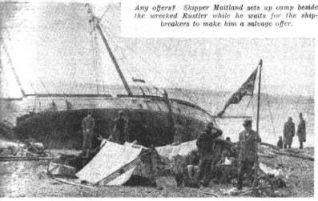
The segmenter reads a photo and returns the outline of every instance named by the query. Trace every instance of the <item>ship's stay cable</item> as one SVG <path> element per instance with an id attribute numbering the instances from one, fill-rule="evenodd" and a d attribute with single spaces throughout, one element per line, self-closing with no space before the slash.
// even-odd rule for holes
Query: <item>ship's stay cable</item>
<path id="1" fill-rule="evenodd" d="M 263 87 L 265 91 L 266 95 L 266 101 L 268 108 L 268 109 L 270 116 L 272 126 L 274 135 L 277 136 L 276 134 L 276 130 L 275 127 L 272 113 L 269 99 L 268 94 L 267 87 L 265 86 L 267 86 L 265 82 L 266 82 L 264 78 L 264 87 Z"/>
<path id="2" fill-rule="evenodd" d="M 15 69 L 10 55 L 8 51 L 4 40 L 2 40 L 3 48 L 8 58 L 9 65 L 11 69 L 11 70 L 13 73 L 17 83 L 20 89 L 21 93 L 23 97 L 25 96 L 25 92 L 21 82 L 17 73 Z"/>
<path id="3" fill-rule="evenodd" d="M 141 73 L 137 68 L 132 67 L 135 65 L 127 62 L 129 60 L 128 55 L 122 50 L 125 49 L 121 46 L 117 44 L 119 44 L 118 42 L 114 42 L 114 44 L 117 48 L 121 54 L 122 56 L 122 58 L 120 58 L 120 61 L 124 63 L 124 66 L 130 66 L 133 68 L 134 72 L 134 73 L 129 69 L 131 68 L 125 68 L 133 80 L 136 76 L 139 78 L 144 77 L 146 76 L 141 76 L 140 77 Z M 143 84 L 136 82 L 134 82 L 134 86 L 135 84 L 141 92 L 142 95 L 145 95 L 144 91 L 144 87 L 147 90 L 149 95 L 154 95 L 152 91 L 146 86 L 143 85 Z M 148 81 L 145 83 L 147 83 L 153 88 L 155 88 L 156 87 L 152 84 L 153 83 Z M 111 39 L 112 40 L 116 41 L 117 40 Z"/>
<path id="4" fill-rule="evenodd" d="M 153 62 L 153 64 L 151 64 L 145 60 L 144 59 L 144 58 L 139 55 L 136 55 L 137 54 L 135 50 L 134 50 L 126 44 L 124 44 L 125 48 L 119 48 L 122 49 L 129 50 L 134 54 L 142 61 L 149 66 L 152 66 L 154 63 L 157 67 L 156 62 Z M 191 102 L 197 104 L 198 106 L 198 103 L 191 98 L 191 96 L 185 92 L 181 90 L 177 90 L 185 97 L 188 98 Z M 151 69 L 153 70 L 157 73 L 155 74 L 161 75 L 166 81 L 174 86 L 176 84 L 174 83 L 165 77 L 162 73 L 158 72 L 155 68 Z M 106 22 L 109 27 L 115 27 L 105 18 L 104 17 L 104 22 Z M 154 89 L 156 94 L 158 93 L 159 89 L 155 86 L 151 87 Z M 113 34 L 109 33 L 111 39 L 115 41 L 115 37 L 116 38 Z M 151 94 L 154 94 L 150 91 L 149 87 L 146 87 L 147 91 Z M 116 44 L 121 44 L 124 42 L 118 41 L 117 40 Z M 138 71 L 136 68 L 135 71 Z M 156 52 L 159 50 L 155 50 Z M 147 67 L 146 69 L 148 70 Z"/>
<path id="5" fill-rule="evenodd" d="M 103 19 L 107 12 L 110 8 L 110 6 L 107 6 L 107 7 L 103 13 L 99 18 L 100 21 Z"/>
<path id="6" fill-rule="evenodd" d="M 177 84 L 168 79 L 161 73 L 155 68 L 159 66 L 157 66 L 156 62 L 152 62 L 152 64 L 144 59 L 144 58 L 138 55 L 136 55 L 136 51 L 134 50 L 130 47 L 125 44 L 124 45 L 125 47 L 123 49 L 131 50 L 129 51 L 134 54 L 144 63 L 149 66 L 151 66 L 155 65 L 156 67 L 155 67 L 150 70 L 154 71 L 155 71 L 155 73 L 159 75 L 167 82 L 173 86 L 174 86 Z M 180 91 L 178 90 L 181 94 L 187 98 L 192 102 L 198 105 L 198 103 L 191 98 L 191 96 L 185 92 L 181 90 Z M 104 18 L 105 21 L 111 26 L 110 22 Z M 109 37 L 114 38 L 115 38 L 115 36 L 113 34 Z M 123 44 L 122 42 L 118 41 L 116 42 Z M 149 70 L 150 69 L 145 68 L 145 70 Z M 154 50 L 154 48 L 150 48 L 152 49 Z M 159 50 L 154 51 L 157 52 Z"/>
<path id="7" fill-rule="evenodd" d="M 90 24 L 92 25 L 91 28 L 92 43 L 93 55 L 93 65 L 95 69 L 97 88 L 97 93 L 100 93 L 100 87 L 102 87 L 103 94 L 107 93 L 105 89 L 105 84 L 104 79 L 99 79 L 100 77 L 99 78 L 100 73 L 97 71 L 98 67 L 100 64 L 99 60 L 100 60 L 98 53 L 99 46 L 98 46 L 96 29 L 95 24 Z M 99 19 L 99 20 L 103 18 L 106 13 L 109 9 L 110 8 L 108 5 L 103 14 Z M 95 23 L 93 20 L 91 23 Z M 93 12 L 94 14 L 94 11 Z"/>
<path id="8" fill-rule="evenodd" d="M 144 94 L 144 90 L 142 88 L 146 89 L 147 90 L 149 95 L 153 95 L 155 94 L 158 95 L 159 90 L 152 82 L 147 80 L 147 82 L 146 80 L 147 85 L 138 83 L 133 83 L 136 84 L 138 86 L 141 91 L 142 94 Z M 131 67 L 134 69 L 134 73 L 139 78 L 143 78 L 145 77 L 143 73 L 137 68 Z M 119 45 L 119 46 L 117 45 L 118 49 L 122 52 L 122 54 L 126 60 L 128 60 L 128 56 L 126 56 L 130 54 L 128 54 L 124 53 L 123 50 L 127 48 L 122 47 L 124 46 Z M 132 78 L 137 77 L 132 75 L 134 74 L 133 73 L 129 70 L 131 69 L 127 68 L 127 72 L 128 70 Z M 153 93 L 149 87 L 146 86 L 148 85 L 153 89 L 155 90 L 155 93 Z M 116 42 L 116 44 L 121 44 L 120 43 L 120 42 Z M 121 61 L 124 62 L 127 64 L 129 64 L 123 60 Z M 160 96 L 162 96 L 163 92 L 161 92 Z M 135 66 L 133 65 L 129 63 L 130 66 Z M 141 75 L 142 73 L 142 77 Z"/>
<path id="9" fill-rule="evenodd" d="M 295 105 L 294 107 L 293 105 L 293 108 L 297 114 L 298 113 L 301 111 L 299 111 L 299 107 L 298 107 L 300 99 L 304 98 L 300 95 L 299 94 Z"/>
<path id="10" fill-rule="evenodd" d="M 152 66 L 148 63 L 150 62 L 145 61 L 140 55 L 136 55 L 136 51 L 126 44 L 125 44 L 121 41 L 117 40 L 116 42 L 122 44 L 121 47 L 123 49 L 128 50 L 139 58 L 140 58 L 141 61 L 150 66 Z M 106 22 L 108 27 L 114 28 L 114 26 L 105 18 L 104 17 L 104 22 Z M 153 50 L 153 52 L 158 52 L 158 49 L 153 48 L 155 47 L 149 46 L 148 48 Z M 116 38 L 118 38 L 113 34 L 109 33 L 111 38 L 114 40 Z M 154 70 L 157 72 L 156 69 L 151 69 Z M 170 80 L 169 83 L 172 83 Z M 135 56 L 134 58 L 136 58 Z M 154 63 L 156 63 L 155 61 Z M 157 74 L 159 74 L 158 72 Z"/>
<path id="11" fill-rule="evenodd" d="M 42 86 L 45 90 L 47 94 L 50 94 L 46 87 L 42 81 L 36 73 L 35 74 L 36 79 L 38 79 L 38 82 L 39 80 Z M 7 37 L 11 42 L 12 40 L 10 33 L 7 29 L 4 29 L 6 34 L 7 34 Z M 13 68 L 13 64 L 11 60 L 11 58 L 7 49 L 6 50 L 10 65 L 12 65 L 12 69 Z M 5 45 L 5 43 L 3 40 L 3 45 Z M 37 93 L 37 91 L 34 92 Z"/>
<path id="12" fill-rule="evenodd" d="M 8 57 L 9 63 L 10 63 L 9 65 L 11 66 L 11 70 L 12 70 L 16 78 L 16 80 L 20 88 L 21 91 L 23 88 L 22 89 L 22 84 L 19 79 L 18 75 L 13 66 L 14 65 L 9 54 L 9 52 L 6 47 L 4 42 L 3 40 L 3 45 L 6 53 Z M 35 74 L 35 78 L 38 79 L 45 90 L 47 94 L 50 94 L 46 87 L 40 78 L 36 75 Z M 36 96 L 34 99 L 34 104 L 33 111 L 37 110 L 36 109 L 36 106 L 35 106 L 37 98 Z M 31 82 L 30 84 L 31 88 L 35 91 L 35 95 L 37 92 Z M 23 96 L 27 95 L 24 91 L 24 89 L 23 91 L 22 96 L 25 97 Z M 11 42 L 11 38 L 8 32 L 8 38 Z M 52 98 L 51 99 L 52 101 Z"/>
<path id="13" fill-rule="evenodd" d="M 117 51 L 115 52 L 120 53 L 120 55 L 117 59 L 119 63 L 123 62 L 127 64 L 128 64 L 128 63 L 124 61 L 129 59 L 128 58 L 125 54 L 122 49 L 114 39 L 112 38 L 110 33 L 106 30 L 104 30 L 105 36 L 106 34 L 109 38 L 109 42 L 114 48 L 113 52 L 114 51 Z M 129 68 L 125 68 L 131 77 L 133 77 L 133 75 Z"/>
<path id="14" fill-rule="evenodd" d="M 91 37 L 91 44 L 92 52 L 93 62 L 93 66 L 95 73 L 96 89 L 98 95 L 99 93 L 99 83 L 100 85 L 98 78 L 99 73 L 97 71 L 97 47 L 96 43 L 97 38 L 95 30 L 94 25 L 90 27 L 92 27 L 91 33 L 90 31 Z M 93 23 L 92 21 L 91 23 Z"/>
<path id="15" fill-rule="evenodd" d="M 131 64 L 126 62 L 127 59 L 128 61 L 128 55 L 130 54 L 127 54 L 122 50 L 126 49 L 119 40 L 115 39 L 115 38 L 109 31 L 105 30 L 104 30 L 106 35 L 109 37 L 110 42 L 114 43 L 111 45 L 115 46 L 115 51 L 118 49 L 119 52 L 121 53 L 122 57 L 120 61 L 125 63 L 126 64 L 130 66 L 134 66 Z M 134 69 L 134 73 L 132 73 L 130 69 L 129 68 L 125 68 L 131 76 L 132 78 L 136 76 L 132 76 L 134 75 L 132 74 L 137 74 L 138 77 L 143 77 L 145 76 L 140 76 L 142 73 L 138 69 L 133 67 Z M 150 95 L 153 95 L 152 91 L 151 93 L 149 89 L 149 88 L 138 83 L 133 83 L 137 85 L 137 86 L 144 88 L 146 88 Z M 148 81 L 146 82 L 155 89 L 157 94 L 157 91 L 155 85 L 151 84 L 153 83 Z M 145 91 L 141 90 L 141 94 L 142 93 Z"/>
<path id="16" fill-rule="evenodd" d="M 116 45 L 125 56 L 126 54 L 126 57 L 127 59 L 129 54 L 124 53 L 123 50 L 128 50 L 129 48 L 130 52 L 133 52 L 134 54 L 135 50 L 134 50 L 128 46 L 118 39 L 116 39 L 117 37 L 106 29 L 105 32 L 107 32 L 110 39 L 111 40 L 113 40 Z M 141 78 L 141 77 L 145 77 L 143 72 L 142 74 L 141 72 L 138 68 L 134 68 L 136 74 L 138 74 L 137 76 Z M 115 27 L 105 18 L 105 20 L 103 21 L 107 22 L 107 26 L 111 27 Z M 130 56 L 130 57 L 135 58 L 137 57 Z M 147 82 L 151 84 L 149 81 Z M 135 65 L 130 65 L 133 66 Z"/>
<path id="17" fill-rule="evenodd" d="M 32 111 L 33 109 L 33 112 L 36 112 L 37 99 L 35 98 L 34 97 L 33 107 Z M 31 81 L 30 85 L 32 89 L 34 94 L 36 93 L 36 90 L 32 82 Z"/>

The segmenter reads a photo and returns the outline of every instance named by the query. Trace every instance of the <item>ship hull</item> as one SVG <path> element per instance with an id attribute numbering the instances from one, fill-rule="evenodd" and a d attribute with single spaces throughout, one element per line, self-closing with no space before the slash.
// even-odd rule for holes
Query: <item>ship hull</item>
<path id="1" fill-rule="evenodd" d="M 161 98 L 123 97 L 107 97 L 96 102 L 87 100 L 89 104 L 76 105 L 71 103 L 73 108 L 62 107 L 61 104 L 57 104 L 56 111 L 50 111 L 50 104 L 47 105 L 45 110 L 41 111 L 37 107 L 32 111 L 39 111 L 22 115 L 17 118 L 16 125 L 14 129 L 15 136 L 21 140 L 31 138 L 44 143 L 47 148 L 71 148 L 80 149 L 82 142 L 81 120 L 87 115 L 88 111 L 91 111 L 96 122 L 95 131 L 94 129 L 95 136 L 101 136 L 107 139 L 112 132 L 114 125 L 114 121 L 117 116 L 119 111 L 123 111 L 129 123 L 128 125 L 129 141 L 137 140 L 139 144 L 146 146 L 162 146 L 173 142 L 174 126 L 176 119 L 184 128 L 184 140 L 193 140 L 202 131 L 209 118 L 207 114 L 194 106 L 183 101 L 170 100 L 168 102 Z M 95 138 L 95 144 L 98 144 Z"/>

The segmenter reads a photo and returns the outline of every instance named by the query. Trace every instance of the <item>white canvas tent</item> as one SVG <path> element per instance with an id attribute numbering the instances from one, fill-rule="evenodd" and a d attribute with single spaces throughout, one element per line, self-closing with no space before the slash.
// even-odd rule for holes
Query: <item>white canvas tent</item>
<path id="1" fill-rule="evenodd" d="M 145 147 L 128 143 L 122 145 L 108 141 L 104 145 L 101 149 L 91 161 L 79 171 L 76 175 L 81 181 L 86 181 L 91 184 L 96 185 L 123 185 L 130 179 L 132 175 L 137 175 L 145 177 L 152 178 L 159 164 L 154 165 L 154 157 L 150 154 L 151 152 Z M 176 146 L 170 145 L 155 148 L 157 154 L 164 158 L 168 158 L 169 160 L 178 155 L 185 156 L 193 150 L 196 149 L 195 141 L 189 141 Z M 147 161 L 141 159 L 144 155 L 149 157 Z M 170 165 L 165 166 L 169 167 Z"/>
<path id="2" fill-rule="evenodd" d="M 80 180 L 86 181 L 92 184 L 107 185 L 121 185 L 128 181 L 134 171 L 136 167 L 140 161 L 139 157 L 142 151 L 143 147 L 129 144 L 122 145 L 108 141 L 106 143 L 96 155 L 84 168 L 79 171 L 76 175 Z"/>

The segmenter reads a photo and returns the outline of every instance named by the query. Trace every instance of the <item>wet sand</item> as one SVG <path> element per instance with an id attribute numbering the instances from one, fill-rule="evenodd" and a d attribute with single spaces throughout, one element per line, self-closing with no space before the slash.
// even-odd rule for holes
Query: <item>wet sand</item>
<path id="1" fill-rule="evenodd" d="M 46 175 L 46 169 L 49 162 L 27 161 L 16 161 L 14 162 L 0 162 L 0 197 L 213 197 L 212 193 L 218 194 L 219 196 L 224 197 L 229 196 L 224 194 L 224 192 L 234 187 L 231 185 L 223 185 L 215 184 L 210 188 L 203 188 L 199 189 L 193 188 L 179 188 L 160 190 L 153 187 L 129 186 L 113 186 L 88 188 L 61 183 L 52 179 Z M 281 164 L 285 167 L 283 170 L 289 174 L 287 181 L 287 187 L 284 196 L 291 197 L 314 197 L 314 162 L 285 156 L 278 156 L 273 159 L 261 158 L 261 162 L 271 165 Z M 314 148 L 306 148 L 304 152 L 313 156 Z"/>
<path id="2" fill-rule="evenodd" d="M 1 183 L 0 188 L 0 196 L 3 197 L 192 197 L 210 196 L 192 188 L 179 188 L 166 190 L 162 190 L 152 187 L 128 186 L 117 186 L 101 187 L 89 188 L 70 185 L 61 183 L 50 178 L 45 174 L 47 163 L 45 162 L 31 162 L 1 162 L 0 179 Z"/>

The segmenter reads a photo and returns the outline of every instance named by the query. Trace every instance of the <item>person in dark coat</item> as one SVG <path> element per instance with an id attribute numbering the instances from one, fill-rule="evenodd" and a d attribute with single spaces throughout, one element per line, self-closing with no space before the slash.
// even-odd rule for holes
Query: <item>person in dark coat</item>
<path id="1" fill-rule="evenodd" d="M 206 186 L 209 184 L 211 177 L 212 153 L 213 155 L 214 144 L 215 140 L 217 137 L 222 135 L 222 131 L 219 129 L 214 127 L 214 125 L 211 121 L 209 124 L 208 122 L 206 129 L 198 138 L 196 144 L 197 145 L 200 158 L 199 171 L 199 178 L 201 185 Z"/>
<path id="2" fill-rule="evenodd" d="M 94 134 L 95 122 L 94 118 L 92 117 L 92 113 L 90 112 L 88 112 L 88 115 L 83 119 L 81 124 L 83 135 L 83 142 L 82 147 L 84 152 L 85 151 L 90 150 L 92 147 L 92 142 Z"/>
<path id="3" fill-rule="evenodd" d="M 119 111 L 118 113 L 118 117 L 115 121 L 113 129 L 112 134 L 109 138 L 109 140 L 120 144 L 124 144 L 126 140 L 127 142 L 128 140 L 128 135 L 127 131 L 128 127 L 128 120 L 125 119 L 123 111 Z"/>
<path id="4" fill-rule="evenodd" d="M 244 128 L 244 132 L 243 130 L 239 135 L 239 165 L 238 186 L 237 185 L 238 191 L 242 189 L 244 175 L 247 174 L 248 176 L 252 176 L 253 168 L 258 158 L 257 154 L 257 150 L 258 142 L 261 142 L 261 139 L 258 134 L 253 130 L 252 129 L 252 121 L 250 120 L 245 120 L 243 124 Z"/>
<path id="5" fill-rule="evenodd" d="M 293 122 L 291 117 L 289 117 L 287 122 L 284 125 L 283 133 L 284 137 L 284 148 L 291 148 L 292 143 L 293 139 L 293 138 L 295 135 L 295 124 Z"/>
<path id="6" fill-rule="evenodd" d="M 178 117 L 174 126 L 174 137 L 172 145 L 178 145 L 186 141 L 185 130 L 182 122 Z"/>
<path id="7" fill-rule="evenodd" d="M 303 149 L 303 143 L 306 142 L 306 123 L 304 119 L 303 120 L 303 116 L 301 112 L 299 115 L 299 117 L 300 119 L 297 130 L 297 134 L 300 146 L 300 147 L 298 148 Z"/>

